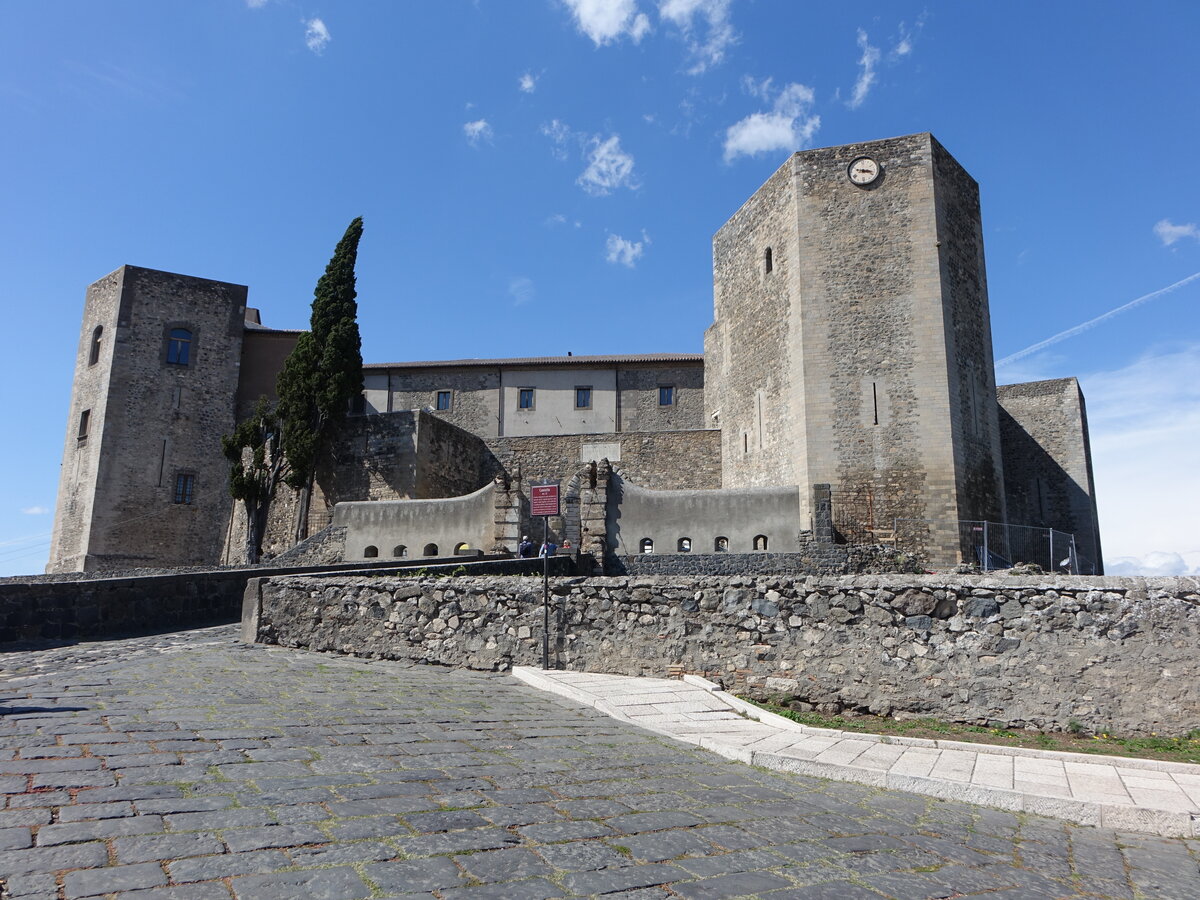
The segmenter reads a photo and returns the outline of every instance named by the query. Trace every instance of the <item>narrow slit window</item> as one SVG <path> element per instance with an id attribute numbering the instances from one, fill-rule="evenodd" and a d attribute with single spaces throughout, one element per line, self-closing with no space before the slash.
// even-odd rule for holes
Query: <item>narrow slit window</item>
<path id="1" fill-rule="evenodd" d="M 170 330 L 167 343 L 166 363 L 174 365 L 188 366 L 190 361 L 190 350 L 193 338 L 192 332 L 185 328 L 175 328 Z"/>
<path id="2" fill-rule="evenodd" d="M 872 397 L 873 419 L 873 425 L 879 426 L 879 415 L 877 382 L 872 382 Z"/>
<path id="3" fill-rule="evenodd" d="M 766 247 L 764 254 L 764 273 L 768 275 L 772 273 L 773 269 L 773 252 L 771 247 Z"/>
<path id="4" fill-rule="evenodd" d="M 180 504 L 190 505 L 193 501 L 195 475 L 190 473 L 178 473 L 176 477 L 173 503 Z"/>
<path id="5" fill-rule="evenodd" d="M 77 436 L 78 440 L 85 440 L 88 436 L 90 421 L 90 409 L 86 409 L 81 412 L 79 422 Z"/>
<path id="6" fill-rule="evenodd" d="M 103 326 L 97 326 L 93 331 L 89 354 L 89 366 L 95 365 L 99 360 L 100 355 L 103 330 Z"/>

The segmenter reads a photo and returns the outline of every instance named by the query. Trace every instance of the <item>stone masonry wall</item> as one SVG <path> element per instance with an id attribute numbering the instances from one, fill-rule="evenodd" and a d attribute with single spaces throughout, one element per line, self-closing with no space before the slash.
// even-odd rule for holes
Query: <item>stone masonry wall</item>
<path id="1" fill-rule="evenodd" d="M 663 577 L 553 579 L 557 610 L 554 643 L 559 664 L 567 669 L 664 677 L 672 664 L 721 681 L 728 688 L 758 697 L 784 697 L 828 712 L 861 710 L 883 715 L 930 716 L 995 726 L 1065 729 L 1075 721 L 1092 732 L 1181 734 L 1195 727 L 1200 711 L 1200 665 L 1194 650 L 1200 634 L 1200 580 L 1193 578 L 1120 578 L 879 575 L 834 577 Z M 540 581 L 535 578 L 478 578 L 420 579 L 292 577 L 262 581 L 256 638 L 279 645 L 493 670 L 537 663 L 541 641 Z"/>

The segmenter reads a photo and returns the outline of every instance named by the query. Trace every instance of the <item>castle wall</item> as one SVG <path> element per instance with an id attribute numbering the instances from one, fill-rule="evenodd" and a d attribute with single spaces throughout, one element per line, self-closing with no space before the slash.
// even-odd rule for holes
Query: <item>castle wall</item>
<path id="1" fill-rule="evenodd" d="M 346 527 L 345 558 L 349 561 L 367 558 L 366 547 L 373 546 L 376 550 L 375 556 L 402 557 L 446 557 L 454 553 L 457 546 L 464 543 L 473 551 L 488 549 L 492 546 L 494 530 L 495 484 L 488 484 L 469 495 L 435 500 L 341 502 L 334 508 L 333 525 Z"/>
<path id="2" fill-rule="evenodd" d="M 616 372 L 619 431 L 628 432 L 672 431 L 702 429 L 713 427 L 705 412 L 705 392 L 704 365 L 698 362 L 693 364 L 657 367 L 618 365 Z M 672 386 L 673 404 L 660 405 L 659 386 Z"/>
<path id="3" fill-rule="evenodd" d="M 810 483 L 804 467 L 806 432 L 794 425 L 804 417 L 803 396 L 794 392 L 804 360 L 794 351 L 794 309 L 803 289 L 798 281 L 795 182 L 790 159 L 744 204 L 713 238 L 714 291 L 714 322 L 705 335 L 705 402 L 707 418 L 721 429 L 722 485 L 728 488 Z M 766 272 L 765 254 L 771 248 L 771 273 Z"/>
<path id="4" fill-rule="evenodd" d="M 300 332 L 265 330 L 246 328 L 243 340 L 237 398 L 237 415 L 239 421 L 249 416 L 261 396 L 266 396 L 272 403 L 277 400 L 276 381 L 286 359 L 296 345 Z"/>
<path id="5" fill-rule="evenodd" d="M 1003 442 L 1005 481 L 1009 522 L 1053 528 L 1075 534 L 1077 552 L 1103 572 L 1103 567 L 1084 398 L 1075 378 L 1065 378 L 998 387 L 1000 425 Z"/>
<path id="6" fill-rule="evenodd" d="M 753 488 L 714 490 L 650 490 L 616 477 L 610 481 L 607 532 L 607 545 L 616 555 L 631 556 L 642 553 L 642 541 L 651 540 L 653 555 L 714 553 L 718 537 L 724 539 L 726 551 L 737 554 L 762 549 L 782 553 L 796 552 L 802 545 L 798 492 L 794 487 Z M 755 547 L 755 539 L 761 536 L 767 539 L 766 547 Z M 687 539 L 689 549 L 685 551 L 680 548 L 680 539 Z"/>
<path id="7" fill-rule="evenodd" d="M 562 433 L 597 434 L 619 431 L 617 409 L 616 372 L 615 368 L 570 367 L 558 368 L 541 367 L 525 369 L 501 369 L 502 415 L 500 433 L 505 436 L 520 436 Z M 591 404 L 585 408 L 576 408 L 576 389 L 580 387 L 591 389 Z M 533 389 L 533 408 L 519 409 L 519 395 L 522 388 Z"/>
<path id="8" fill-rule="evenodd" d="M 84 331 L 89 335 L 97 324 L 113 337 L 103 360 L 91 368 L 82 348 L 72 403 L 73 413 L 93 402 L 91 417 L 102 430 L 89 433 L 88 442 L 96 440 L 100 463 L 81 465 L 76 478 L 76 453 L 68 446 L 63 468 L 75 481 L 61 494 L 55 519 L 62 519 L 61 535 L 87 533 L 86 546 L 76 539 L 73 548 L 59 542 L 52 549 L 49 571 L 211 563 L 220 556 L 232 505 L 227 488 L 227 466 L 220 449 L 220 436 L 233 431 L 246 296 L 244 286 L 126 266 L 94 285 L 85 304 Z M 168 362 L 168 334 L 175 327 L 192 332 L 185 365 Z M 190 502 L 176 502 L 177 476 L 191 476 Z M 106 377 L 93 370 L 102 364 L 110 370 Z M 91 511 L 79 498 L 91 493 Z"/>

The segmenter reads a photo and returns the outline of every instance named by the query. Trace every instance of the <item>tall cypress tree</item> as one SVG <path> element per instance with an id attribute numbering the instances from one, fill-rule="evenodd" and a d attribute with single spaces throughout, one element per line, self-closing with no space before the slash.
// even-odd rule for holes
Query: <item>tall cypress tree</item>
<path id="1" fill-rule="evenodd" d="M 362 385 L 361 341 L 357 321 L 355 264 L 364 221 L 359 216 L 349 224 L 315 290 L 309 331 L 302 334 L 277 378 L 278 414 L 282 424 L 282 451 L 289 465 L 286 483 L 302 492 L 298 539 L 306 535 L 307 511 L 315 469 L 333 428 L 344 420 L 351 400 L 360 393 Z"/>

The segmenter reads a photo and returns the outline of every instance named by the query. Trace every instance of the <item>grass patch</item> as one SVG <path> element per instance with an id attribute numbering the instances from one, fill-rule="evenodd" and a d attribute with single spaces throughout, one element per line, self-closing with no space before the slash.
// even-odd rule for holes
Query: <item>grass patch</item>
<path id="1" fill-rule="evenodd" d="M 1072 721 L 1067 732 L 1043 732 L 995 728 L 942 721 L 934 718 L 898 719 L 868 715 L 858 716 L 825 715 L 791 710 L 776 703 L 759 702 L 741 696 L 748 703 L 808 726 L 854 732 L 942 740 L 948 740 L 1059 751 L 1151 759 L 1200 764 L 1200 728 L 1180 737 L 1146 736 L 1123 737 L 1109 734 L 1087 734 L 1079 723 Z"/>

